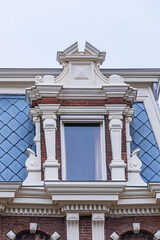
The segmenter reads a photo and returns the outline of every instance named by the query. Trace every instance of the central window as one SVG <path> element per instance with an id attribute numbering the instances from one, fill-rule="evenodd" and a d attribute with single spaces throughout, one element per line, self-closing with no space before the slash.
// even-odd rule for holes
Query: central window
<path id="1" fill-rule="evenodd" d="M 104 141 L 102 131 L 103 133 L 103 121 L 91 120 L 87 121 L 83 119 L 80 120 L 71 120 L 73 121 L 63 120 L 62 125 L 63 132 L 62 137 L 63 141 L 62 143 L 63 147 L 62 156 L 62 171 L 63 179 L 68 180 L 80 180 L 78 181 L 84 180 L 88 181 L 89 180 L 93 181 L 94 180 L 101 180 L 106 179 L 105 165 L 103 160 L 104 158 Z"/>

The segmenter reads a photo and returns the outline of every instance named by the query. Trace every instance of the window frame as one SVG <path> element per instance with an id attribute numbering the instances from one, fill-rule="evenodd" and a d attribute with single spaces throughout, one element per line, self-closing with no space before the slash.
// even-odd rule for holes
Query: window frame
<path id="1" fill-rule="evenodd" d="M 107 176 L 106 157 L 106 153 L 105 134 L 105 123 L 104 116 L 95 116 L 81 115 L 83 116 L 75 115 L 71 116 L 65 115 L 61 115 L 60 118 L 60 128 L 61 146 L 61 162 L 62 170 L 61 168 L 62 174 L 62 180 L 66 180 L 66 162 L 65 143 L 65 138 L 64 127 L 65 123 L 99 123 L 100 127 L 100 136 L 101 152 L 102 170 L 101 168 L 102 175 L 102 179 L 100 180 L 93 180 L 94 181 L 102 181 L 107 180 Z M 69 180 L 67 181 L 73 181 L 75 180 Z M 84 181 L 82 179 L 78 181 Z M 74 181 L 77 181 L 79 180 L 76 180 Z M 87 180 L 84 180 L 86 182 Z M 87 181 L 90 181 L 92 180 L 89 180 Z"/>

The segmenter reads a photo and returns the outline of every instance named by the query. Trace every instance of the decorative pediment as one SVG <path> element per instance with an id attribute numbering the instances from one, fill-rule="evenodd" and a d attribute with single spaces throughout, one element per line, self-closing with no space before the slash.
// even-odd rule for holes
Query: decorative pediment
<path id="1" fill-rule="evenodd" d="M 39 75 L 36 79 L 36 84 L 41 84 L 45 83 L 50 84 L 54 84 L 62 85 L 65 87 L 84 87 L 82 88 L 89 87 L 100 87 L 108 83 L 108 79 L 99 71 L 99 67 L 103 62 L 105 59 L 106 52 L 101 52 L 89 43 L 87 41 L 85 45 L 84 51 L 79 51 L 78 48 L 78 44 L 76 41 L 75 43 L 63 51 L 58 51 L 57 54 L 57 60 L 63 67 L 64 68 L 62 72 L 59 76 L 55 78 L 52 76 L 47 76 L 47 82 L 40 76 Z"/>

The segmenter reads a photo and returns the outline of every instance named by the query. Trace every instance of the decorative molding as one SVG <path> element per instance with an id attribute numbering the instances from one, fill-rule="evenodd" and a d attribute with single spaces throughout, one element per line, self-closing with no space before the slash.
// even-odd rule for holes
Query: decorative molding
<path id="1" fill-rule="evenodd" d="M 67 213 L 67 221 L 79 221 L 79 213 Z"/>
<path id="2" fill-rule="evenodd" d="M 154 235 L 154 240 L 159 240 L 160 238 L 160 230 L 158 230 Z"/>
<path id="3" fill-rule="evenodd" d="M 45 185 L 46 191 L 52 195 L 52 200 L 61 202 L 68 201 L 95 201 L 100 201 L 98 200 L 105 201 L 109 201 L 107 202 L 114 201 L 118 201 L 120 193 L 123 191 L 126 183 L 124 182 L 115 182 L 117 181 L 111 182 L 104 181 L 100 182 L 76 182 L 60 181 L 54 182 L 56 181 L 45 181 L 44 183 Z"/>
<path id="4" fill-rule="evenodd" d="M 27 151 L 28 158 L 27 159 L 25 164 L 27 171 L 28 175 L 26 179 L 24 180 L 23 185 L 23 186 L 28 185 L 26 186 L 32 185 L 30 186 L 35 185 L 40 185 L 42 184 L 41 179 L 41 166 L 39 157 L 36 157 L 34 152 L 33 150 L 28 148 Z"/>
<path id="5" fill-rule="evenodd" d="M 51 235 L 50 240 L 56 240 L 60 238 L 60 235 L 56 232 L 55 232 Z"/>
<path id="6" fill-rule="evenodd" d="M 14 240 L 16 239 L 16 236 L 14 232 L 12 231 L 10 231 L 6 234 L 9 239 Z"/>
<path id="7" fill-rule="evenodd" d="M 115 232 L 113 232 L 110 236 L 111 239 L 114 240 L 118 240 L 119 239 L 119 235 Z"/>
<path id="8" fill-rule="evenodd" d="M 133 230 L 135 234 L 138 234 L 140 231 L 140 223 L 133 223 Z"/>
<path id="9" fill-rule="evenodd" d="M 37 223 L 30 223 L 30 233 L 36 233 L 37 229 Z"/>
<path id="10" fill-rule="evenodd" d="M 81 212 L 85 212 L 92 213 L 94 211 L 98 212 L 98 213 L 103 211 L 104 212 L 109 213 L 110 209 L 111 208 L 107 205 L 103 204 L 64 204 L 61 208 L 61 212 L 69 212 L 73 211 L 74 212 L 76 211 Z"/>
<path id="11" fill-rule="evenodd" d="M 134 186 L 147 186 L 147 183 L 143 181 L 140 175 L 141 171 L 142 163 L 138 156 L 139 156 L 140 149 L 136 149 L 132 154 L 131 158 L 128 159 L 128 180 L 127 185 L 129 186 L 133 185 Z"/>
<path id="12" fill-rule="evenodd" d="M 66 219 L 67 223 L 67 240 L 79 240 L 79 213 L 67 213 Z"/>
<path id="13" fill-rule="evenodd" d="M 105 218 L 104 213 L 92 213 L 92 239 L 95 240 L 100 240 L 98 239 L 104 240 L 104 224 Z"/>

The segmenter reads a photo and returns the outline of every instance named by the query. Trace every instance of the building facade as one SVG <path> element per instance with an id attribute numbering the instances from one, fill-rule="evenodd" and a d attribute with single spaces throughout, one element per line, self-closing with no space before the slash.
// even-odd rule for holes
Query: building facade
<path id="1" fill-rule="evenodd" d="M 2 240 L 13 239 L 20 240 L 35 239 L 54 240 L 58 239 L 69 240 L 81 240 L 156 239 L 160 239 L 160 124 L 160 116 L 158 102 L 160 69 L 101 69 L 100 66 L 105 59 L 105 52 L 100 51 L 86 41 L 84 52 L 79 52 L 77 42 L 63 51 L 57 53 L 57 60 L 63 68 L 55 69 L 0 69 L 0 205 L 0 235 Z"/>

